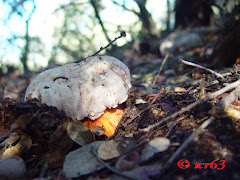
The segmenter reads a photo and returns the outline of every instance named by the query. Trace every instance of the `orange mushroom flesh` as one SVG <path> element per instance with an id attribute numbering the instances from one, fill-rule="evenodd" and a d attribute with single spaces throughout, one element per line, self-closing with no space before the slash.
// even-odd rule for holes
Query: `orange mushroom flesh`
<path id="1" fill-rule="evenodd" d="M 99 126 L 104 128 L 105 129 L 105 133 L 104 134 L 108 137 L 114 134 L 117 127 L 120 121 L 123 117 L 124 114 L 123 109 L 121 106 L 118 106 L 118 107 L 110 109 L 106 109 L 104 113 L 100 117 L 95 120 L 91 120 L 87 118 L 86 120 L 83 120 L 83 124 L 89 128 L 92 131 L 95 126 Z"/>

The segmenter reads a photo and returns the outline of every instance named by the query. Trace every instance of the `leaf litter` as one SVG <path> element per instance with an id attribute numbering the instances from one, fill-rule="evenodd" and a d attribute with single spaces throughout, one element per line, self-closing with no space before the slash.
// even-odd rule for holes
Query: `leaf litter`
<path id="1" fill-rule="evenodd" d="M 60 111 L 53 107 L 42 104 L 37 100 L 26 102 L 5 97 L 1 102 L 0 110 L 1 116 L 0 126 L 1 158 L 5 156 L 8 151 L 12 151 L 7 157 L 19 156 L 23 159 L 27 169 L 26 177 L 31 178 L 43 177 L 58 178 L 81 178 L 85 179 L 109 177 L 111 179 L 124 178 L 147 179 L 151 178 L 155 179 L 164 178 L 168 179 L 177 178 L 187 179 L 192 178 L 205 178 L 209 179 L 239 177 L 240 173 L 236 170 L 239 165 L 240 134 L 239 107 L 239 71 L 236 67 L 226 76 L 216 77 L 216 74 L 208 74 L 203 70 L 195 70 L 179 76 L 177 71 L 163 81 L 160 76 L 156 77 L 156 87 L 151 87 L 152 79 L 132 79 L 135 87 L 131 89 L 130 96 L 125 104 L 124 117 L 119 124 L 114 136 L 107 138 L 101 134 L 94 136 L 91 132 L 87 132 L 89 139 L 83 137 L 78 127 L 81 122 L 75 122 Z M 225 169 L 217 172 L 209 168 L 198 171 L 194 169 L 194 162 L 211 162 L 216 159 L 223 159 L 227 161 Z M 177 162 L 182 159 L 186 159 L 193 164 L 189 169 L 182 170 L 177 166 Z M 100 154 L 104 152 L 116 152 L 110 158 Z M 92 146 L 96 149 L 97 155 L 92 154 Z M 107 143 L 117 142 L 113 147 Z M 101 159 L 105 165 L 101 164 L 96 156 Z M 102 149 L 98 149 L 100 145 L 106 146 Z M 97 128 L 96 132 L 103 131 Z M 188 71 L 193 69 L 187 67 Z"/>

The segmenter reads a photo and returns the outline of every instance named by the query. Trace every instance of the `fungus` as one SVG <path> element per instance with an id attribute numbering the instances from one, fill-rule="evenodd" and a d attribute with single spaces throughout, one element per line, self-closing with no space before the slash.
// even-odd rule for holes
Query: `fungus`
<path id="1" fill-rule="evenodd" d="M 71 63 L 55 68 L 47 70 L 41 73 L 31 82 L 26 91 L 25 100 L 36 98 L 42 103 L 55 107 L 60 110 L 64 110 L 67 115 L 76 120 L 84 120 L 84 124 L 93 129 L 91 123 L 86 123 L 86 118 L 94 121 L 96 125 L 96 119 L 99 118 L 106 117 L 102 114 L 107 110 L 108 116 L 112 116 L 112 113 L 118 113 L 117 118 L 121 120 L 123 113 L 119 113 L 122 109 L 116 107 L 127 100 L 129 91 L 131 87 L 130 78 L 130 73 L 128 68 L 122 61 L 110 56 L 92 56 L 78 63 Z M 113 132 L 105 134 L 109 136 L 113 134 L 115 130 Z M 103 126 L 106 131 L 108 131 L 104 125 L 98 125 L 99 126 Z M 114 108 L 118 109 L 115 112 Z"/>

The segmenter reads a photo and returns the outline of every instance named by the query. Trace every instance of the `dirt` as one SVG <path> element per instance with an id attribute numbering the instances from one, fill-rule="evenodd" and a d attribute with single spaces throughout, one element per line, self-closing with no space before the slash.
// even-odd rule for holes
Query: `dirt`
<path id="1" fill-rule="evenodd" d="M 127 137 L 133 139 L 136 143 L 140 143 L 147 139 L 150 140 L 156 137 L 164 137 L 170 139 L 171 145 L 166 151 L 157 154 L 144 163 L 139 163 L 138 166 L 151 165 L 161 165 L 163 169 L 149 179 L 166 179 L 180 180 L 187 179 L 191 180 L 204 179 L 240 179 L 240 118 L 232 118 L 231 116 L 214 113 L 213 109 L 222 98 L 228 95 L 231 91 L 226 92 L 220 96 L 214 98 L 200 104 L 177 116 L 146 132 L 140 130 L 161 121 L 191 104 L 204 98 L 210 94 L 215 92 L 223 88 L 227 85 L 239 79 L 239 65 L 234 66 L 234 68 L 223 70 L 231 73 L 223 79 L 216 78 L 213 74 L 206 73 L 206 71 L 194 69 L 193 67 L 186 67 L 176 62 L 177 57 L 171 57 L 169 63 L 175 63 L 170 69 L 173 71 L 171 75 L 161 73 L 156 82 L 156 86 L 151 87 L 152 80 L 155 76 L 161 62 L 151 57 L 150 61 L 143 60 L 141 66 L 134 65 L 131 68 L 135 75 L 132 81 L 133 86 L 128 99 L 125 103 L 124 117 L 121 121 L 112 139 L 123 139 Z M 50 179 L 66 179 L 62 173 L 62 169 L 65 156 L 71 151 L 80 147 L 80 146 L 71 140 L 66 133 L 66 123 L 73 120 L 66 116 L 64 112 L 60 111 L 53 107 L 42 104 L 36 99 L 29 102 L 23 101 L 23 93 L 27 86 L 28 78 L 25 82 L 23 77 L 19 79 L 21 86 L 12 87 L 19 93 L 17 98 L 11 98 L 11 92 L 8 98 L 1 99 L 0 114 L 0 141 L 2 142 L 12 135 L 13 131 L 20 137 L 26 136 L 32 139 L 31 148 L 24 148 L 18 156 L 22 157 L 27 166 L 27 170 L 26 179 L 31 179 L 39 177 L 50 177 Z M 173 159 L 173 156 L 186 141 L 198 128 L 203 123 L 210 117 L 214 117 L 213 122 L 203 130 Z M 111 180 L 113 173 L 108 168 L 75 179 L 101 179 L 109 177 Z M 236 111 L 240 111 L 240 100 L 235 100 L 231 105 Z M 6 94 L 10 93 L 6 79 L 5 82 L 5 90 Z M 107 140 L 107 136 L 99 136 L 95 140 Z M 8 147 L 1 146 L 1 156 Z M 141 154 L 142 147 L 133 150 Z M 9 145 L 14 147 L 19 140 Z M 135 103 L 137 99 L 141 99 L 140 104 Z M 216 81 L 218 82 L 212 85 L 209 84 Z M 143 71 L 138 75 L 139 69 Z M 8 78 L 13 79 L 5 76 L 1 79 Z M 114 167 L 114 160 L 111 165 Z"/>

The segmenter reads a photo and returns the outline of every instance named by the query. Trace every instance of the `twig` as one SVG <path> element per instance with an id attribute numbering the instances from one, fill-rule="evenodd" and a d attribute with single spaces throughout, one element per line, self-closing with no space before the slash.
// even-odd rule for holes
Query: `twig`
<path id="1" fill-rule="evenodd" d="M 165 164 L 162 169 L 159 175 L 158 174 L 158 178 L 166 171 L 177 157 L 182 153 L 184 149 L 186 149 L 188 145 L 192 142 L 194 138 L 198 136 L 207 126 L 215 120 L 216 119 L 212 116 L 208 119 L 197 128 L 184 142 L 171 157 Z"/>
<path id="2" fill-rule="evenodd" d="M 125 3 L 123 4 L 122 5 L 117 2 L 113 0 L 112 1 L 113 3 L 117 5 L 130 12 L 132 12 L 138 16 L 140 16 L 140 14 L 134 10 L 132 9 L 128 9 L 125 5 Z"/>
<path id="3" fill-rule="evenodd" d="M 112 172 L 122 177 L 132 180 L 137 180 L 137 178 L 135 178 L 124 173 L 122 173 L 118 171 L 115 169 L 114 169 L 107 164 L 103 161 L 102 161 L 98 155 L 93 147 L 92 146 L 92 151 L 94 155 L 97 159 L 99 163 L 103 165 L 104 167 L 108 169 Z"/>
<path id="4" fill-rule="evenodd" d="M 154 107 L 159 105 L 159 102 L 158 104 L 150 105 L 146 108 L 137 113 L 137 115 L 135 115 L 135 116 L 124 123 L 125 124 L 127 125 L 128 124 L 135 120 L 136 118 L 141 117 L 142 114 L 146 111 Z"/>
<path id="5" fill-rule="evenodd" d="M 188 61 L 181 59 L 179 61 L 184 64 L 187 65 L 199 68 L 209 72 L 215 75 L 216 77 L 224 79 L 223 78 L 225 77 L 219 73 L 216 72 L 208 68 L 202 66 Z"/>
<path id="6" fill-rule="evenodd" d="M 153 106 L 153 104 L 159 96 L 160 94 L 159 92 L 154 98 L 147 108 L 146 108 L 142 110 L 136 115 L 132 118 L 123 124 L 127 124 L 126 125 L 130 123 L 134 120 L 139 117 L 141 117 L 142 114 L 146 112 L 144 111 L 148 111 L 147 110 L 159 105 L 159 102 L 158 104 L 154 104 Z"/>
<path id="7" fill-rule="evenodd" d="M 240 96 L 240 85 L 239 87 L 235 87 L 237 88 L 235 89 L 230 93 L 226 96 L 224 97 L 223 98 L 221 101 L 220 100 L 218 104 L 217 102 L 217 106 L 222 110 L 223 110 L 230 107 L 231 103 L 234 103 L 232 102 L 237 101 Z"/>
<path id="8" fill-rule="evenodd" d="M 185 119 L 185 117 L 179 117 L 171 126 L 169 129 L 169 130 L 165 136 L 163 137 L 168 137 L 173 129 L 181 120 Z"/>
<path id="9" fill-rule="evenodd" d="M 163 61 L 162 62 L 162 63 L 156 76 L 155 77 L 154 82 L 153 80 L 152 86 L 155 86 L 156 81 L 163 68 L 164 65 L 169 55 L 167 54 L 166 54 Z"/>
<path id="10" fill-rule="evenodd" d="M 126 32 L 125 31 L 121 31 L 120 35 L 121 36 L 117 37 L 106 46 L 105 47 L 101 47 L 99 51 L 98 51 L 89 57 L 97 55 L 99 53 L 105 49 L 106 49 L 111 45 L 117 40 L 123 37 L 126 37 Z"/>
<path id="11" fill-rule="evenodd" d="M 221 99 L 216 105 L 213 109 L 213 115 L 215 115 L 217 117 L 230 117 L 232 118 L 239 119 L 240 116 L 240 112 L 232 107 L 231 106 L 231 105 L 233 102 L 238 100 L 240 96 L 240 86 L 239 86 L 226 96 Z"/>
<path id="12" fill-rule="evenodd" d="M 149 126 L 148 127 L 143 129 L 139 129 L 140 132 L 147 132 L 163 123 L 175 118 L 180 115 L 186 112 L 191 110 L 193 108 L 200 104 L 208 101 L 232 89 L 238 87 L 236 86 L 240 85 L 240 80 L 238 80 L 228 85 L 228 86 L 221 89 L 209 95 L 208 95 L 203 99 L 201 99 L 191 104 L 184 108 L 183 108 L 179 111 L 175 113 L 170 116 L 163 119 L 161 121 Z"/>

